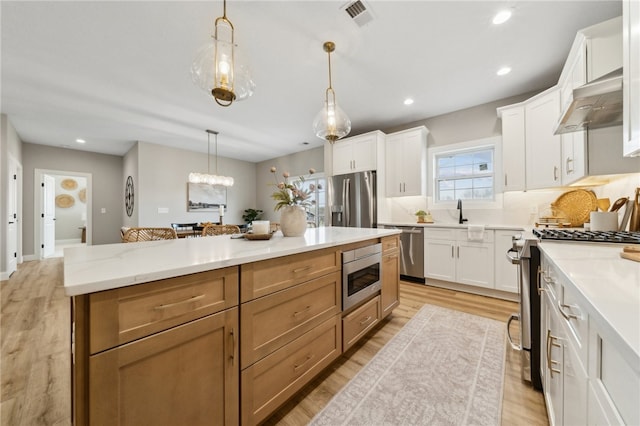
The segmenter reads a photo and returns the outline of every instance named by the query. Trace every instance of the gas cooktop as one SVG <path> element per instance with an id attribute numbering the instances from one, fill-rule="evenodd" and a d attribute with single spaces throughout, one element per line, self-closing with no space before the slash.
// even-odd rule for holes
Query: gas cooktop
<path id="1" fill-rule="evenodd" d="M 635 244 L 640 244 L 640 232 L 614 231 L 597 231 L 575 230 L 551 229 L 546 228 L 544 229 L 533 229 L 533 234 L 542 240 L 576 241 L 583 242 L 618 243 Z"/>

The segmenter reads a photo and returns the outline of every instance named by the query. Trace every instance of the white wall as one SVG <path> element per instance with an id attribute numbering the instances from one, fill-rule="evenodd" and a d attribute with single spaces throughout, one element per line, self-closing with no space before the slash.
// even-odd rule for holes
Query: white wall
<path id="1" fill-rule="evenodd" d="M 136 203 L 138 226 L 156 226 L 167 227 L 174 222 L 217 222 L 219 217 L 217 212 L 187 212 L 187 181 L 190 172 L 207 172 L 207 158 L 206 154 L 172 148 L 145 142 L 138 142 L 138 179 L 136 187 Z M 243 224 L 242 215 L 244 209 L 255 206 L 256 194 L 256 168 L 254 163 L 227 158 L 218 157 L 218 174 L 233 177 L 235 181 L 234 186 L 227 189 L 227 207 L 223 223 L 236 224 Z M 215 158 L 211 157 L 211 172 L 214 173 Z M 159 209 L 164 209 L 165 213 L 159 213 Z"/>

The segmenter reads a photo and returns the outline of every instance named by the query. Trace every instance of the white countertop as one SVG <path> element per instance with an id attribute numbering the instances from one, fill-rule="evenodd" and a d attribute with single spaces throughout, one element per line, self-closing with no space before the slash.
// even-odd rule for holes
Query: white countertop
<path id="1" fill-rule="evenodd" d="M 133 243 L 124 243 L 64 249 L 64 290 L 69 297 L 188 274 L 210 270 L 352 243 L 397 234 L 397 230 L 358 228 L 322 227 L 308 229 L 303 237 L 283 237 L 279 231 L 269 240 L 259 240 L 231 239 L 229 235 Z"/>
<path id="2" fill-rule="evenodd" d="M 600 327 L 604 328 L 626 348 L 632 351 L 630 355 L 636 363 L 640 362 L 640 263 L 621 258 L 619 254 L 625 244 L 604 245 L 593 243 L 540 242 L 538 246 L 574 285 L 587 302 L 589 313 Z"/>
<path id="3" fill-rule="evenodd" d="M 523 230 L 528 228 L 532 228 L 532 225 L 527 226 L 515 225 L 492 224 L 472 223 L 464 222 L 464 224 L 452 223 L 428 223 L 406 222 L 384 222 L 377 225 L 382 226 L 401 226 L 433 228 L 449 228 L 466 229 L 470 225 L 484 225 L 485 229 L 502 230 Z"/>

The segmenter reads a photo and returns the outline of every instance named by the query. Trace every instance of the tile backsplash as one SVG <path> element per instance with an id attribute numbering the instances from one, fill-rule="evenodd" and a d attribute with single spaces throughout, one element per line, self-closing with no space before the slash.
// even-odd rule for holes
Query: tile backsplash
<path id="1" fill-rule="evenodd" d="M 472 202 L 463 203 L 464 217 L 468 219 L 470 223 L 500 225 L 517 225 L 521 226 L 534 225 L 540 214 L 544 215 L 545 210 L 549 209 L 551 203 L 563 193 L 574 188 L 566 188 L 520 192 L 507 192 L 499 196 L 498 207 L 488 208 L 474 208 Z M 387 199 L 387 207 L 390 215 L 389 221 L 393 223 L 412 223 L 417 220 L 413 213 L 420 209 L 429 210 L 436 223 L 458 223 L 458 211 L 454 208 L 445 209 L 439 208 L 434 208 L 431 197 L 401 197 Z M 593 190 L 598 198 L 609 198 L 611 203 L 621 197 L 628 197 L 633 200 L 636 187 L 640 187 L 640 173 L 620 177 L 605 185 L 594 187 L 584 188 Z M 621 220 L 624 213 L 624 207 L 619 212 L 619 220 Z"/>

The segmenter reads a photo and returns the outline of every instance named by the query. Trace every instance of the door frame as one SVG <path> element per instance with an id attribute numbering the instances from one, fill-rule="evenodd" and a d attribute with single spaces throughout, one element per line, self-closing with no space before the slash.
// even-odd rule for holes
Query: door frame
<path id="1" fill-rule="evenodd" d="M 92 245 L 92 196 L 93 192 L 92 187 L 92 174 L 88 173 L 69 171 L 45 169 L 36 168 L 34 171 L 34 220 L 33 224 L 34 234 L 34 254 L 36 259 L 43 260 L 43 254 L 42 246 L 43 242 L 43 223 L 42 214 L 44 207 L 44 191 L 42 190 L 43 178 L 44 175 L 50 175 L 73 176 L 86 178 L 87 182 L 86 207 L 87 216 L 86 231 L 86 245 Z"/>

